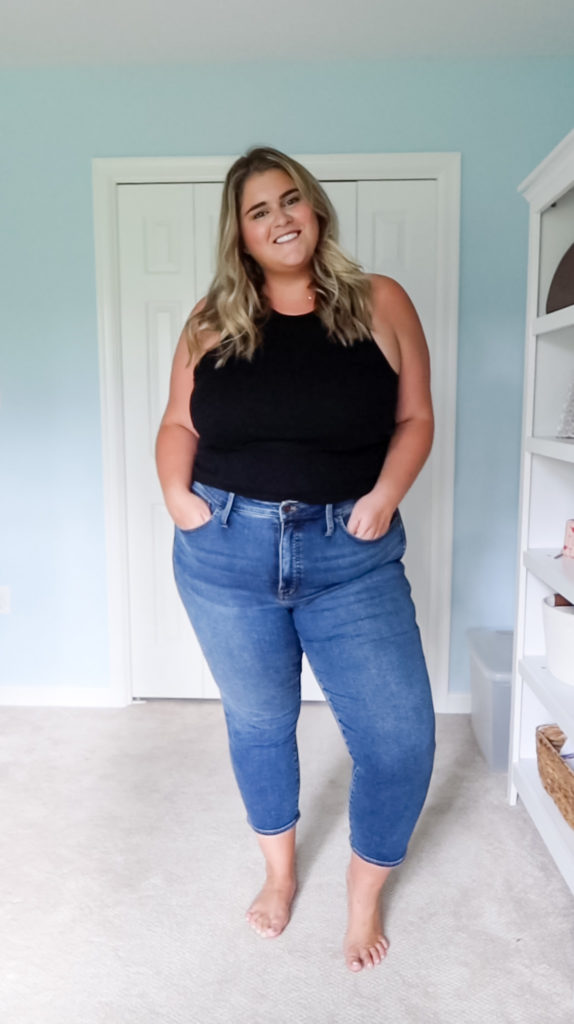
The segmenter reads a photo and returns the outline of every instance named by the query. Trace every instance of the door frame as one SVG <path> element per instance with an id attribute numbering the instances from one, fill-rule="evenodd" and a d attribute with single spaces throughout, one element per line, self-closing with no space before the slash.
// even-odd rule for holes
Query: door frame
<path id="1" fill-rule="evenodd" d="M 461 153 L 302 154 L 295 157 L 321 180 L 436 180 L 438 189 L 436 331 L 441 341 L 433 360 L 433 388 L 438 436 L 443 443 L 433 449 L 432 491 L 438 509 L 429 530 L 432 599 L 428 634 L 434 649 L 426 653 L 433 670 L 435 707 L 438 712 L 462 713 L 470 710 L 469 694 L 449 693 L 452 556 L 457 366 L 461 165 Z M 99 357 L 110 664 L 110 706 L 124 706 L 132 702 L 125 468 L 121 358 L 120 293 L 117 187 L 123 184 L 222 182 L 235 156 L 220 157 L 100 158 L 92 160 Z"/>

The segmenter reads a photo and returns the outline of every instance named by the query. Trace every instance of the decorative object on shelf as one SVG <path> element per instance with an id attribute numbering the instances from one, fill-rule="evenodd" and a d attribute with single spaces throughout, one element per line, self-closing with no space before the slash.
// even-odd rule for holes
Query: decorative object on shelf
<path id="1" fill-rule="evenodd" d="M 550 313 L 574 304 L 574 244 L 572 244 L 561 260 L 552 279 L 546 305 L 546 313 Z"/>
<path id="2" fill-rule="evenodd" d="M 574 686 L 574 606 L 560 595 L 554 594 L 545 598 L 543 602 L 543 620 L 546 645 L 547 666 L 552 675 L 562 682 Z"/>
<path id="3" fill-rule="evenodd" d="M 565 535 L 562 554 L 567 558 L 574 558 L 574 519 L 570 519 L 566 521 Z"/>
<path id="4" fill-rule="evenodd" d="M 570 766 L 571 762 L 560 756 L 560 752 L 567 738 L 557 724 L 541 725 L 536 730 L 536 740 L 537 758 L 539 774 L 544 788 L 554 801 L 560 812 L 570 827 L 574 829 L 574 772 Z"/>
<path id="5" fill-rule="evenodd" d="M 560 424 L 557 433 L 557 438 L 574 438 L 574 381 L 570 386 L 567 398 L 561 414 Z"/>

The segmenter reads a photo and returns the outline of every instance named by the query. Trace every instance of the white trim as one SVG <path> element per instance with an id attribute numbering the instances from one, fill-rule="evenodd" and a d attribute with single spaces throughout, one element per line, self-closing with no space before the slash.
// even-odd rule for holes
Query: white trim
<path id="1" fill-rule="evenodd" d="M 435 380 L 446 387 L 440 394 L 434 393 L 435 420 L 441 434 L 441 446 L 433 451 L 432 506 L 440 511 L 434 518 L 431 543 L 431 578 L 434 584 L 435 597 L 430 603 L 429 636 L 436 639 L 434 650 L 435 703 L 439 711 L 446 711 L 451 703 L 449 692 L 453 524 L 456 412 L 458 329 L 460 183 L 461 179 L 460 155 L 453 153 L 437 178 L 438 190 L 437 226 L 438 230 L 437 263 L 436 334 L 442 342 L 434 348 Z"/>
<path id="2" fill-rule="evenodd" d="M 85 687 L 80 685 L 63 687 L 38 685 L 34 686 L 23 685 L 0 686 L 0 707 L 57 707 L 80 708 L 121 708 L 135 704 L 148 703 L 145 699 L 121 699 L 109 688 Z M 449 714 L 469 714 L 471 710 L 471 693 L 449 693 L 446 706 L 436 713 Z"/>
<path id="3" fill-rule="evenodd" d="M 471 693 L 456 693 L 452 692 L 448 694 L 445 705 L 439 713 L 454 714 L 471 714 Z"/>
<path id="4" fill-rule="evenodd" d="M 131 697 L 123 700 L 118 690 L 114 692 L 111 688 L 101 687 L 78 686 L 44 686 L 40 685 L 32 686 L 0 686 L 0 706 L 37 707 L 70 707 L 101 708 L 124 707 L 131 703 Z"/>
<path id="5" fill-rule="evenodd" d="M 574 157 L 574 130 L 572 130 L 520 185 L 518 189 L 530 205 L 533 212 L 538 212 L 560 198 L 564 193 L 572 188 L 572 161 Z"/>
<path id="6" fill-rule="evenodd" d="M 130 646 L 127 538 L 122 372 L 121 364 L 120 303 L 117 223 L 117 179 L 113 176 L 94 173 L 95 260 L 98 322 L 104 504 L 106 542 L 109 650 L 110 654 L 110 685 L 115 703 L 126 704 L 132 699 Z"/>
<path id="7" fill-rule="evenodd" d="M 109 624 L 112 704 L 121 705 L 131 700 L 131 672 L 128 623 L 129 615 L 126 509 L 120 354 L 120 310 L 117 225 L 117 185 L 134 183 L 222 181 L 235 156 L 186 158 L 102 158 L 93 160 L 93 174 L 102 425 L 102 439 L 108 573 Z M 446 381 L 445 393 L 435 397 L 437 420 L 455 424 L 457 354 L 461 159 L 458 153 L 409 153 L 405 154 L 304 154 L 296 157 L 318 177 L 325 180 L 434 179 L 438 185 L 437 308 L 437 332 L 441 339 L 438 357 L 444 362 L 435 378 Z M 463 705 L 465 695 L 448 694 L 450 636 L 455 432 L 443 431 L 444 449 L 435 451 L 432 487 L 440 513 L 436 516 L 431 540 L 432 569 L 436 598 L 432 600 L 430 636 L 437 639 L 435 650 L 429 653 L 435 684 L 435 704 L 438 712 L 448 712 Z"/>

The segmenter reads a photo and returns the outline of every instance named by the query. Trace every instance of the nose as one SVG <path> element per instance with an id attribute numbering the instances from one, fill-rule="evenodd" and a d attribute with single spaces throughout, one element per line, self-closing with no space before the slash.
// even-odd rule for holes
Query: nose
<path id="1" fill-rule="evenodd" d="M 291 213 L 288 208 L 280 206 L 276 211 L 275 220 L 275 225 L 283 225 L 291 222 L 292 218 Z"/>

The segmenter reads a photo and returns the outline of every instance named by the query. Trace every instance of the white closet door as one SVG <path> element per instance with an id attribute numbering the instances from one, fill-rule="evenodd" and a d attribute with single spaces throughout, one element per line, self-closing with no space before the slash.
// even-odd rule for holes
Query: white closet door
<path id="1" fill-rule="evenodd" d="M 363 181 L 358 183 L 358 258 L 365 270 L 395 278 L 408 292 L 422 321 L 433 361 L 433 354 L 437 341 L 435 332 L 436 310 L 437 187 L 434 180 Z M 432 534 L 432 518 L 438 511 L 432 495 L 431 454 L 430 458 L 400 506 L 407 534 L 406 571 L 411 584 L 430 674 L 432 679 L 435 656 L 434 639 L 430 631 L 432 553 L 429 538 Z M 438 435 L 435 441 L 435 448 L 442 442 Z"/>
<path id="2" fill-rule="evenodd" d="M 127 185 L 119 187 L 119 228 L 122 348 L 129 552 L 131 643 L 134 697 L 218 697 L 218 693 L 175 590 L 171 565 L 172 524 L 164 508 L 153 457 L 154 440 L 168 394 L 168 381 L 174 347 L 187 315 L 212 279 L 221 184 Z M 432 255 L 436 231 L 434 182 L 369 182 L 337 181 L 323 183 L 337 210 L 343 248 L 366 268 L 396 277 L 412 295 L 432 344 L 434 309 L 434 273 Z M 426 564 L 425 524 L 432 510 L 424 479 L 417 483 L 421 497 L 403 505 L 409 538 L 408 565 L 421 626 L 424 634 L 429 597 Z M 302 687 L 304 699 L 320 699 L 321 693 L 306 662 L 303 669 Z"/>

